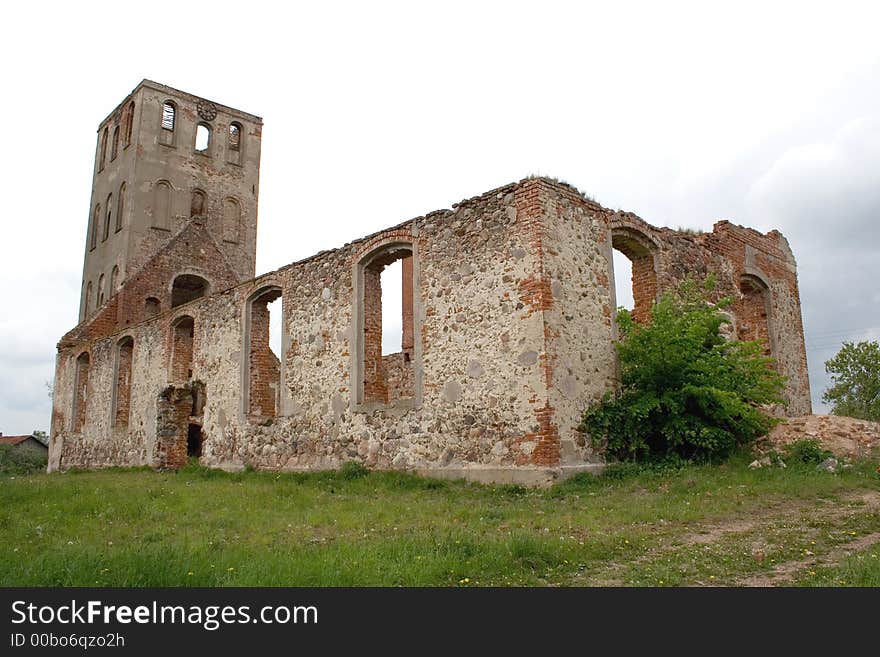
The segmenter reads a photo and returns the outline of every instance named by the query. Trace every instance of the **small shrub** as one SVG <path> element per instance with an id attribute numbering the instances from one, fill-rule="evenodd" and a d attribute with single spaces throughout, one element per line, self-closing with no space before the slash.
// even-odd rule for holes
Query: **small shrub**
<path id="1" fill-rule="evenodd" d="M 347 461 L 340 467 L 339 474 L 340 478 L 347 480 L 355 480 L 366 476 L 369 474 L 369 470 L 362 464 L 356 461 Z"/>
<path id="2" fill-rule="evenodd" d="M 785 446 L 783 449 L 785 456 L 784 460 L 788 463 L 800 463 L 812 465 L 817 465 L 833 455 L 831 451 L 824 449 L 821 443 L 816 439 L 802 439 Z"/>
<path id="3" fill-rule="evenodd" d="M 12 445 L 0 445 L 0 473 L 15 475 L 21 475 L 33 473 L 46 470 L 48 460 L 46 455 L 19 448 Z"/>
<path id="4" fill-rule="evenodd" d="M 761 410 L 761 405 L 780 402 L 785 379 L 771 367 L 772 360 L 762 355 L 763 345 L 756 341 L 727 341 L 720 328 L 728 321 L 719 310 L 730 304 L 729 298 L 711 302 L 714 279 L 708 278 L 702 288 L 693 280 L 686 280 L 678 290 L 664 295 L 652 308 L 650 322 L 645 325 L 637 324 L 626 310 L 621 310 L 617 318 L 623 340 L 617 343 L 621 375 L 621 391 L 615 395 L 607 393 L 601 402 L 589 407 L 578 430 L 589 434 L 594 444 L 621 461 L 645 461 L 662 459 L 674 455 L 686 460 L 720 460 L 767 432 L 776 421 Z"/>

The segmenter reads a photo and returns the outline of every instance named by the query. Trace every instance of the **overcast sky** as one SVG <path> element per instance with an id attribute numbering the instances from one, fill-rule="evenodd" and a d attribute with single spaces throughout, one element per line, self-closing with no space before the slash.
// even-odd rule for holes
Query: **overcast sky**
<path id="1" fill-rule="evenodd" d="M 421 5 L 415 2 L 303 3 L 13 3 L 5 8 L 1 39 L 4 120 L 2 314 L 0 318 L 0 430 L 7 435 L 49 429 L 50 405 L 45 383 L 53 378 L 55 343 L 76 321 L 98 123 L 145 77 L 264 117 L 257 268 L 260 273 L 532 174 L 555 176 L 582 189 L 607 207 L 631 210 L 653 224 L 709 229 L 719 217 L 766 231 L 777 227 L 788 237 L 797 258 L 814 404 L 816 411 L 826 382 L 823 364 L 845 340 L 880 339 L 880 12 L 869 3 L 722 3 L 446 2 Z"/>

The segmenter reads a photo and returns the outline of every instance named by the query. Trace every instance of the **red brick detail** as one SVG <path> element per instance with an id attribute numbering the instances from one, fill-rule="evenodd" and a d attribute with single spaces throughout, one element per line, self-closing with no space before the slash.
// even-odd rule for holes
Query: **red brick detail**
<path id="1" fill-rule="evenodd" d="M 157 402 L 157 467 L 176 469 L 187 465 L 187 433 L 193 405 L 193 394 L 189 387 L 168 386 L 160 395 Z"/>
<path id="2" fill-rule="evenodd" d="M 175 382 L 186 382 L 192 377 L 194 346 L 194 321 L 192 317 L 184 316 L 175 321 L 171 329 L 171 364 L 169 370 L 169 380 Z"/>
<path id="3" fill-rule="evenodd" d="M 413 311 L 413 257 L 409 256 L 402 259 L 402 352 L 412 359 L 414 346 Z"/>
<path id="4" fill-rule="evenodd" d="M 623 229 L 613 233 L 612 238 L 612 244 L 614 248 L 624 254 L 632 263 L 632 290 L 634 302 L 632 317 L 636 322 L 645 323 L 649 321 L 651 308 L 658 298 L 658 286 L 655 258 L 651 245 L 652 241 L 646 236 L 633 229 Z"/>
<path id="5" fill-rule="evenodd" d="M 540 430 L 532 436 L 537 442 L 530 458 L 533 465 L 550 466 L 558 464 L 561 456 L 560 440 L 557 425 L 553 422 L 554 410 L 547 402 L 544 407 L 536 410 L 535 414 Z"/>
<path id="6" fill-rule="evenodd" d="M 733 306 L 734 313 L 737 319 L 737 337 L 741 340 L 756 340 L 763 343 L 765 355 L 770 356 L 769 327 L 767 310 L 768 304 L 768 291 L 756 281 L 744 277 L 740 284 L 740 291 L 742 295 Z"/>
<path id="7" fill-rule="evenodd" d="M 514 198 L 517 210 L 517 219 L 531 252 L 535 254 L 537 262 L 535 272 L 519 283 L 519 295 L 521 300 L 529 309 L 528 316 L 535 312 L 541 312 L 544 338 L 544 351 L 540 358 L 540 365 L 543 371 L 547 393 L 552 383 L 556 356 L 550 347 L 554 343 L 546 311 L 553 309 L 553 298 L 550 277 L 545 268 L 545 234 L 547 229 L 544 202 L 547 182 L 537 179 L 527 181 L 516 189 Z M 531 454 L 530 462 L 535 465 L 549 466 L 558 464 L 561 454 L 558 428 L 553 421 L 555 411 L 546 397 L 543 406 L 534 410 L 539 429 L 537 433 L 525 435 L 524 440 L 535 440 L 537 444 Z M 551 211 L 560 212 L 558 206 Z M 538 399 L 531 403 L 541 403 Z"/>
<path id="8" fill-rule="evenodd" d="M 371 265 L 364 269 L 363 276 L 364 288 L 363 311 L 363 349 L 364 353 L 363 368 L 363 398 L 365 402 L 375 402 L 388 403 L 388 398 L 385 371 L 382 355 L 382 305 L 381 272 L 384 267 Z"/>
<path id="9" fill-rule="evenodd" d="M 114 422 L 116 427 L 126 427 L 129 423 L 133 350 L 134 344 L 131 338 L 121 340 L 118 346 L 118 357 L 117 366 L 115 407 Z"/>
<path id="10" fill-rule="evenodd" d="M 84 352 L 76 359 L 74 400 L 73 409 L 73 424 L 72 431 L 76 433 L 80 432 L 85 425 L 86 421 L 86 414 L 89 385 L 90 357 L 88 353 Z"/>
<path id="11" fill-rule="evenodd" d="M 282 294 L 280 289 L 271 289 L 250 302 L 250 340 L 248 358 L 248 379 L 249 383 L 248 398 L 248 414 L 253 417 L 262 418 L 275 417 L 278 412 L 280 388 L 280 361 L 270 348 L 270 312 L 268 304 L 279 298 Z"/>

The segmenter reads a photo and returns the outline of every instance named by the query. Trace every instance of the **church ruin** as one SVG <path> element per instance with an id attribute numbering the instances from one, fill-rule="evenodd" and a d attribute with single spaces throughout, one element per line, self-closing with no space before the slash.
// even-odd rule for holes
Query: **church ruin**
<path id="1" fill-rule="evenodd" d="M 100 125 L 86 243 L 79 322 L 57 345 L 49 471 L 110 466 L 180 467 L 193 457 L 208 467 L 301 470 L 336 468 L 347 461 L 444 477 L 537 484 L 601 466 L 602 458 L 576 429 L 584 409 L 616 385 L 614 248 L 632 260 L 635 319 L 644 321 L 656 297 L 690 275 L 716 274 L 719 294 L 734 297 L 733 330 L 741 339 L 761 339 L 787 379 L 786 414 L 810 414 L 810 398 L 795 260 L 784 236 L 775 230 L 765 234 L 720 220 L 710 233 L 696 234 L 651 226 L 633 214 L 606 209 L 565 184 L 542 178 L 524 179 L 255 277 L 257 210 L 262 119 L 145 79 Z M 402 274 L 402 338 L 399 353 L 382 354 L 382 271 L 399 260 Z M 271 312 L 281 312 L 281 353 L 269 348 Z"/>

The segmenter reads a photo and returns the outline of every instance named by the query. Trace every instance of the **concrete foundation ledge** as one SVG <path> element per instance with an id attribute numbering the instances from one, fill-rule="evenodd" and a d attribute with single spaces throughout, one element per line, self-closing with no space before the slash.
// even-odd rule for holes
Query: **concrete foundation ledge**
<path id="1" fill-rule="evenodd" d="M 518 466 L 466 465 L 432 468 L 400 469 L 420 476 L 444 480 L 464 480 L 484 484 L 519 485 L 529 487 L 547 487 L 584 472 L 594 475 L 600 475 L 606 467 L 603 463 L 585 463 L 581 464 L 550 467 Z M 242 462 L 227 461 L 218 463 L 202 464 L 206 467 L 217 469 L 232 473 L 244 471 L 246 466 Z M 274 471 L 298 473 L 329 471 L 335 468 L 313 466 L 285 467 Z M 87 469 L 99 470 L 100 466 L 92 466 Z"/>
<path id="2" fill-rule="evenodd" d="M 605 468 L 604 464 L 583 463 L 585 464 L 559 466 L 555 467 L 497 466 L 472 465 L 468 466 L 436 468 L 422 468 L 414 470 L 415 475 L 448 480 L 457 480 L 462 479 L 484 484 L 510 484 L 531 487 L 547 487 L 581 473 L 586 472 L 598 476 Z"/>

